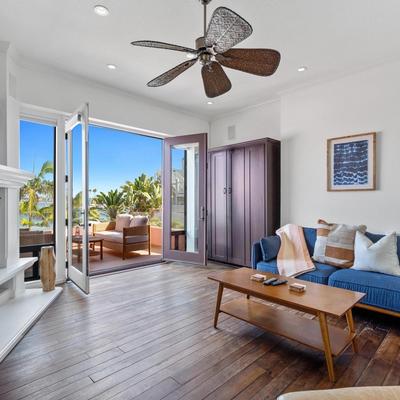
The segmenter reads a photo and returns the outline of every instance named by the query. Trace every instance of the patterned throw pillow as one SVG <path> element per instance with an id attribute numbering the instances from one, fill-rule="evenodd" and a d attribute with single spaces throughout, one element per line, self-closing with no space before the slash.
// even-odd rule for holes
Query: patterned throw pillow
<path id="1" fill-rule="evenodd" d="M 323 263 L 342 268 L 348 268 L 352 266 L 354 262 L 354 245 L 356 232 L 365 233 L 367 228 L 363 225 L 359 226 L 355 226 L 343 224 L 328 223 L 323 220 L 318 220 L 317 237 L 314 250 L 313 259 L 318 262 Z"/>

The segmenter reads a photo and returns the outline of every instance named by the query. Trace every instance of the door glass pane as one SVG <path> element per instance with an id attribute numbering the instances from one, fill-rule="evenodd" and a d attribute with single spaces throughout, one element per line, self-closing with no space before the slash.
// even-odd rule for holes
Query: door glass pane
<path id="1" fill-rule="evenodd" d="M 82 192 L 83 190 L 82 179 L 82 127 L 79 123 L 72 131 L 72 177 L 69 178 L 72 179 L 72 239 L 72 266 L 82 272 L 82 267 L 84 254 L 83 249 L 84 223 L 84 206 L 82 200 L 83 199 Z"/>
<path id="2" fill-rule="evenodd" d="M 199 143 L 193 143 L 191 144 L 176 145 L 171 147 L 171 226 L 170 249 L 175 250 L 193 253 L 198 253 L 199 221 L 199 153 Z"/>
<path id="3" fill-rule="evenodd" d="M 19 208 L 20 212 L 19 222 L 20 234 L 20 257 L 39 257 L 42 246 L 55 246 L 54 233 L 54 162 L 55 158 L 54 151 L 55 126 L 35 122 L 20 120 L 20 168 L 31 172 L 36 176 L 21 188 Z M 25 280 L 39 280 L 39 265 L 37 261 L 32 267 L 25 271 Z"/>

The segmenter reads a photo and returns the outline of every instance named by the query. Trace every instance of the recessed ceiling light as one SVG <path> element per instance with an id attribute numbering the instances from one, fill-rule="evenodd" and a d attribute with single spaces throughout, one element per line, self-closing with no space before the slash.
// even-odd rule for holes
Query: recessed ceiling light
<path id="1" fill-rule="evenodd" d="M 302 66 L 298 68 L 298 72 L 304 72 L 308 70 L 309 69 L 305 66 Z"/>
<path id="2" fill-rule="evenodd" d="M 186 56 L 188 59 L 194 59 L 198 56 L 194 53 L 187 53 Z"/>
<path id="3" fill-rule="evenodd" d="M 209 105 L 213 105 L 213 102 L 212 101 L 208 101 L 207 104 Z"/>
<path id="4" fill-rule="evenodd" d="M 94 6 L 94 12 L 98 15 L 104 17 L 104 16 L 108 16 L 110 12 L 109 9 L 102 5 L 98 5 Z"/>
<path id="5" fill-rule="evenodd" d="M 107 68 L 111 70 L 115 70 L 117 68 L 116 65 L 112 64 L 107 64 Z"/>

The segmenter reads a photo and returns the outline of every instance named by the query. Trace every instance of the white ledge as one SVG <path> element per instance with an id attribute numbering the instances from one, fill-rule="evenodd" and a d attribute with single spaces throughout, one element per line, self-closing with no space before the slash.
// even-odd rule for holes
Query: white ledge
<path id="1" fill-rule="evenodd" d="M 0 363 L 17 343 L 40 317 L 56 298 L 62 293 L 62 287 L 56 287 L 55 290 L 48 292 L 43 292 L 42 289 L 31 289 L 27 290 L 22 294 L 0 306 Z"/>
<path id="2" fill-rule="evenodd" d="M 12 188 L 17 189 L 21 187 L 28 181 L 33 178 L 34 178 L 34 174 L 23 170 L 2 165 L 0 165 L 0 187 L 7 188 Z"/>
<path id="3" fill-rule="evenodd" d="M 5 267 L 0 268 L 0 285 L 10 280 L 15 277 L 18 273 L 25 270 L 30 267 L 37 261 L 37 257 L 30 257 L 28 258 L 21 258 L 16 262 Z"/>

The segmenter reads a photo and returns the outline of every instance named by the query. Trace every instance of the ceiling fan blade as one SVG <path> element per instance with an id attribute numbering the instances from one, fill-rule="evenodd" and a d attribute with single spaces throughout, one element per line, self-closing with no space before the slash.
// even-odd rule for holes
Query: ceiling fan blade
<path id="1" fill-rule="evenodd" d="M 270 49 L 231 49 L 224 53 L 216 55 L 217 62 L 226 67 L 261 76 L 269 76 L 274 74 L 278 67 L 280 62 L 281 56 L 278 51 Z"/>
<path id="2" fill-rule="evenodd" d="M 147 84 L 147 86 L 152 87 L 159 87 L 165 85 L 174 79 L 185 71 L 192 66 L 197 62 L 197 58 L 192 60 L 186 61 L 182 63 L 161 75 L 151 81 Z"/>
<path id="3" fill-rule="evenodd" d="M 162 42 L 146 40 L 142 40 L 144 41 L 135 41 L 130 43 L 134 46 L 153 48 L 154 48 L 177 51 L 189 53 L 196 55 L 198 54 L 197 50 L 177 45 Z"/>
<path id="4" fill-rule="evenodd" d="M 214 12 L 211 18 L 208 28 L 205 40 L 207 47 L 214 47 L 214 50 L 218 53 L 223 53 L 230 49 L 250 36 L 253 31 L 251 25 L 240 16 L 228 8 L 222 7 L 218 7 Z"/>
<path id="5" fill-rule="evenodd" d="M 204 65 L 202 69 L 202 76 L 205 90 L 207 97 L 212 98 L 219 96 L 226 93 L 231 89 L 232 85 L 229 79 L 219 63 L 213 62 L 209 65 Z"/>

